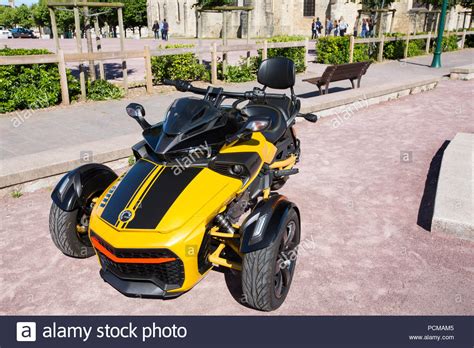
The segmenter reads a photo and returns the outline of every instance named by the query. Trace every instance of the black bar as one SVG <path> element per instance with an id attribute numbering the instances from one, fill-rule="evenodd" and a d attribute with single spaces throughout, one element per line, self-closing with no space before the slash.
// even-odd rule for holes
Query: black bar
<path id="1" fill-rule="evenodd" d="M 252 347 L 378 347 L 462 348 L 473 347 L 473 317 L 465 316 L 428 316 L 424 317 L 404 316 L 381 317 L 377 316 L 320 317 L 258 316 L 224 317 L 206 316 L 202 317 L 162 316 L 149 316 L 137 317 L 115 316 L 0 316 L 0 348 L 19 347 L 112 347 L 116 348 L 127 347 Z M 17 342 L 17 322 L 36 322 L 36 342 Z M 107 338 L 98 338 L 101 332 L 106 335 L 106 325 L 119 328 L 124 327 L 123 334 L 129 336 L 128 326 L 136 327 L 134 332 L 137 337 Z M 71 337 L 74 332 L 77 337 L 61 338 L 51 338 L 47 337 L 54 324 L 56 335 L 62 334 L 60 327 L 86 327 L 86 331 L 69 329 Z M 28 329 L 20 325 L 21 331 L 28 337 Z M 109 334 L 118 333 L 118 329 L 109 330 Z M 144 336 L 155 332 L 155 338 Z M 409 336 L 415 336 L 420 339 L 410 340 Z M 84 343 L 89 327 L 91 332 Z M 433 336 L 439 336 L 440 340 L 436 341 Z M 154 330 L 153 325 L 161 328 Z M 173 335 L 168 338 L 162 336 Z M 158 337 L 161 331 L 162 338 Z"/>

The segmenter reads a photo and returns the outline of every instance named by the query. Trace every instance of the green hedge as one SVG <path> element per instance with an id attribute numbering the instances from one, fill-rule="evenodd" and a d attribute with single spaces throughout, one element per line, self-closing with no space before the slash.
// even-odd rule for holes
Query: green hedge
<path id="1" fill-rule="evenodd" d="M 392 60 L 403 59 L 406 45 L 406 40 L 401 38 L 406 34 L 398 33 L 395 33 L 387 35 L 389 37 L 395 37 L 399 39 L 395 41 L 388 41 L 384 43 L 384 50 L 383 55 L 384 59 Z M 425 53 L 426 39 L 416 39 L 409 41 L 407 54 L 409 58 L 410 57 L 422 55 Z"/>
<path id="2" fill-rule="evenodd" d="M 331 37 L 323 37 L 318 40 L 316 45 L 317 59 L 317 63 L 328 64 L 343 64 L 349 62 L 349 57 L 350 37 Z M 399 40 L 393 41 L 385 41 L 384 47 L 383 58 L 390 60 L 403 59 L 406 45 L 406 41 L 402 37 L 406 34 L 398 33 L 394 33 L 387 36 L 400 38 Z M 371 60 L 375 60 L 377 56 L 379 44 L 355 44 L 353 60 L 355 62 Z M 415 39 L 409 41 L 408 48 L 408 58 L 425 54 L 426 50 L 426 39 Z M 443 51 L 453 51 L 459 49 L 457 44 L 459 37 L 455 35 L 443 36 Z M 466 37 L 466 46 L 474 45 L 474 39 L 472 35 Z M 430 50 L 433 51 L 436 44 L 436 40 L 432 38 Z"/>
<path id="3" fill-rule="evenodd" d="M 33 64 L 31 65 L 14 65 L 0 66 L 0 113 L 10 112 L 15 110 L 43 108 L 59 104 L 61 100 L 60 78 L 57 64 Z M 0 56 L 27 55 L 50 54 L 52 53 L 43 49 L 17 49 L 5 48 L 0 50 Z M 80 87 L 78 82 L 71 74 L 68 69 L 67 75 L 70 99 L 75 99 L 80 92 Z"/>
<path id="4" fill-rule="evenodd" d="M 304 72 L 306 68 L 305 55 L 305 47 L 289 47 L 287 48 L 269 48 L 267 52 L 267 58 L 280 57 L 285 57 L 291 59 L 295 64 L 296 72 Z M 268 43 L 279 42 L 289 42 L 304 41 L 306 37 L 302 36 L 278 36 L 268 39 Z"/>
<path id="5" fill-rule="evenodd" d="M 179 79 L 191 81 L 198 80 L 210 81 L 210 74 L 204 65 L 199 64 L 197 59 L 194 53 L 183 53 L 185 54 L 180 54 L 156 57 L 151 58 L 153 79 L 155 84 L 161 83 L 164 78 L 171 79 Z M 186 48 L 193 47 L 192 45 L 175 44 L 177 45 L 166 45 L 164 49 L 181 48 Z"/>
<path id="6" fill-rule="evenodd" d="M 318 40 L 316 45 L 317 59 L 317 63 L 328 64 L 343 64 L 349 62 L 350 46 L 350 39 L 348 36 L 340 37 L 329 36 L 327 37 L 323 37 Z M 375 58 L 377 50 L 376 45 L 360 44 L 356 44 L 354 47 L 353 62 L 358 62 L 372 60 Z"/>
<path id="7" fill-rule="evenodd" d="M 90 82 L 88 82 L 87 87 L 87 99 L 98 101 L 102 100 L 119 99 L 124 96 L 124 90 L 121 88 L 111 83 L 104 80 L 97 80 Z"/>
<path id="8" fill-rule="evenodd" d="M 223 65 L 221 61 L 218 65 L 218 78 L 227 82 L 244 82 L 253 81 L 256 79 L 256 75 L 261 58 L 257 57 L 251 57 L 249 66 L 247 62 L 246 58 L 241 58 L 240 62 L 236 65 L 227 65 L 225 75 L 223 72 Z"/>

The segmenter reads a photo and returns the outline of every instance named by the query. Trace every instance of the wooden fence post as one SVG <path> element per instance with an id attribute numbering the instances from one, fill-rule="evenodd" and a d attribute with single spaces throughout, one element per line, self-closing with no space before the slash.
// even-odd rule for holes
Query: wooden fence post
<path id="1" fill-rule="evenodd" d="M 463 32 L 461 40 L 461 47 L 459 48 L 463 49 L 465 44 L 466 33 L 466 29 L 464 29 Z"/>
<path id="2" fill-rule="evenodd" d="M 56 50 L 58 51 L 60 47 L 59 40 L 56 18 L 54 10 L 51 8 L 49 8 L 50 17 L 53 36 L 55 42 Z"/>
<path id="3" fill-rule="evenodd" d="M 309 53 L 308 55 L 309 47 L 309 41 L 307 37 L 305 39 L 305 44 L 304 49 L 305 47 L 304 62 L 304 68 L 306 72 L 308 65 L 308 61 Z"/>
<path id="4" fill-rule="evenodd" d="M 384 43 L 384 39 L 385 37 L 383 33 L 382 36 L 381 35 L 379 45 L 378 58 L 378 62 L 382 62 L 383 60 L 383 55 Z"/>
<path id="5" fill-rule="evenodd" d="M 64 58 L 64 53 L 62 49 L 58 49 L 57 55 L 58 57 L 58 67 L 60 78 L 61 93 L 62 99 L 62 104 L 66 105 L 70 105 L 68 86 L 67 79 L 66 66 Z"/>
<path id="6" fill-rule="evenodd" d="M 431 30 L 428 34 L 428 37 L 426 42 L 425 53 L 428 54 L 429 54 L 431 39 Z"/>
<path id="7" fill-rule="evenodd" d="M 145 67 L 146 71 L 145 70 L 146 85 L 146 89 L 148 94 L 152 94 L 153 84 L 153 79 L 151 61 L 151 56 L 150 49 L 149 45 L 145 45 L 144 48 Z"/>
<path id="8" fill-rule="evenodd" d="M 408 56 L 408 50 L 409 44 L 410 34 L 411 33 L 407 32 L 405 44 L 404 54 L 404 58 L 405 60 Z M 416 33 L 415 34 L 416 36 Z"/>
<path id="9" fill-rule="evenodd" d="M 353 61 L 353 55 L 354 51 L 355 39 L 353 35 L 351 35 L 350 38 L 350 46 L 349 59 L 349 63 L 352 63 Z"/>
<path id="10" fill-rule="evenodd" d="M 263 41 L 262 59 L 263 60 L 267 59 L 268 53 L 268 41 L 266 40 Z"/>
<path id="11" fill-rule="evenodd" d="M 81 25 L 79 11 L 79 9 L 76 5 L 73 10 L 74 12 L 75 27 L 76 41 L 76 45 L 78 53 L 82 53 L 82 42 Z M 81 100 L 86 100 L 86 79 L 85 75 L 83 61 L 79 62 L 79 74 L 80 80 L 81 96 Z"/>
<path id="12" fill-rule="evenodd" d="M 217 84 L 217 45 L 215 42 L 212 44 L 211 55 L 211 83 L 213 84 Z"/>

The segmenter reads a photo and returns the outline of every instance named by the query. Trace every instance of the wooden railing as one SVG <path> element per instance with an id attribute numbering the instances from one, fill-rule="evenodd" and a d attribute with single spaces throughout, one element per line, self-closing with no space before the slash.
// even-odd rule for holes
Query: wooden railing
<path id="1" fill-rule="evenodd" d="M 429 52 L 431 39 L 437 39 L 434 33 L 429 32 L 428 34 L 412 35 L 408 34 L 404 36 L 392 37 L 394 36 L 387 36 L 381 35 L 380 37 L 372 38 L 355 38 L 354 36 L 350 36 L 349 62 L 352 63 L 353 61 L 354 48 L 355 44 L 374 43 L 379 43 L 377 59 L 379 62 L 383 60 L 384 43 L 394 41 L 405 41 L 405 45 L 404 58 L 406 59 L 408 55 L 408 45 L 410 40 L 422 39 L 426 39 L 425 51 L 428 55 Z M 449 32 L 444 35 L 452 35 L 461 36 L 460 48 L 463 49 L 464 47 L 466 36 L 474 34 L 474 31 L 469 31 L 465 30 L 461 32 Z"/>
<path id="2" fill-rule="evenodd" d="M 309 44 L 308 39 L 299 42 L 269 42 L 265 40 L 257 43 L 232 45 L 228 46 L 213 44 L 209 47 L 198 46 L 168 49 L 155 49 L 151 50 L 149 46 L 145 46 L 143 50 L 117 51 L 104 51 L 89 53 L 65 53 L 61 49 L 55 54 L 11 56 L 0 56 L 0 65 L 20 65 L 54 63 L 58 64 L 60 79 L 62 103 L 68 105 L 70 101 L 68 89 L 66 70 L 66 63 L 76 62 L 81 63 L 88 61 L 122 60 L 141 58 L 145 60 L 145 81 L 147 92 L 151 93 L 153 86 L 153 80 L 151 64 L 151 57 L 156 57 L 187 53 L 194 53 L 199 56 L 211 52 L 211 83 L 215 84 L 218 80 L 217 74 L 218 56 L 219 52 L 223 54 L 230 52 L 247 52 L 248 58 L 251 51 L 262 50 L 262 58 L 266 59 L 268 55 L 268 49 L 275 48 L 305 47 L 305 62 L 308 62 L 308 52 Z M 426 52 L 429 54 L 430 40 L 434 38 L 431 33 L 422 35 L 408 35 L 401 37 L 387 37 L 383 36 L 375 38 L 360 38 L 350 37 L 350 62 L 353 62 L 354 45 L 364 43 L 380 43 L 378 50 L 378 61 L 383 60 L 383 43 L 391 41 L 406 40 L 405 59 L 408 53 L 408 41 L 416 39 L 427 39 Z M 474 31 L 467 31 L 453 32 L 449 34 L 462 36 L 460 48 L 464 47 L 466 35 L 474 34 Z M 86 99 L 85 81 L 81 79 L 81 98 Z M 128 80 L 124 77 L 123 87 L 127 94 L 128 88 Z M 126 70 L 126 63 L 121 67 Z"/>
<path id="3" fill-rule="evenodd" d="M 70 101 L 68 89 L 66 70 L 66 63 L 76 62 L 81 63 L 88 61 L 118 60 L 125 61 L 128 59 L 141 58 L 145 59 L 145 81 L 147 92 L 151 93 L 153 86 L 153 80 L 151 64 L 151 57 L 156 57 L 179 54 L 190 53 L 194 53 L 199 56 L 206 53 L 211 53 L 211 83 L 215 84 L 218 80 L 217 76 L 218 52 L 223 53 L 243 51 L 251 51 L 262 50 L 262 55 L 263 59 L 267 58 L 268 48 L 305 47 L 306 52 L 305 61 L 307 61 L 308 47 L 308 39 L 304 41 L 296 42 L 280 42 L 270 43 L 266 40 L 259 43 L 251 44 L 227 46 L 219 45 L 215 43 L 209 47 L 197 46 L 181 48 L 165 49 L 157 49 L 151 50 L 149 46 L 145 46 L 143 50 L 119 51 L 104 51 L 89 53 L 65 53 L 61 49 L 55 54 L 11 56 L 0 56 L 0 65 L 23 65 L 34 64 L 57 63 L 60 76 L 62 103 L 68 105 Z M 86 96 L 85 80 L 81 80 L 81 98 L 85 100 Z M 124 78 L 123 87 L 127 94 L 128 89 L 128 80 Z M 123 69 L 126 69 L 126 64 L 123 64 Z"/>

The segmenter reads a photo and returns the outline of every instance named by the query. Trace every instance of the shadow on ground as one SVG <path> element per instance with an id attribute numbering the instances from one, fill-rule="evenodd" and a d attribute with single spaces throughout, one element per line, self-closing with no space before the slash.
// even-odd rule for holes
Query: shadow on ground
<path id="1" fill-rule="evenodd" d="M 320 96 L 321 94 L 316 90 L 317 91 L 303 93 L 301 94 L 297 94 L 297 97 L 305 99 L 314 97 L 316 96 Z M 329 93 L 334 93 L 344 91 L 351 89 L 353 88 L 349 87 L 345 88 L 341 87 L 332 87 L 334 88 L 329 88 Z"/>
<path id="2" fill-rule="evenodd" d="M 437 187 L 442 159 L 445 151 L 450 142 L 449 140 L 446 140 L 438 150 L 432 160 L 429 169 L 425 183 L 425 186 L 418 213 L 417 224 L 424 229 L 431 232 L 432 217 L 433 218 L 435 200 Z"/>
<path id="3" fill-rule="evenodd" d="M 111 80 L 121 78 L 123 78 L 122 65 L 121 63 L 105 63 L 104 66 L 105 75 L 107 80 Z M 71 68 L 71 72 L 74 77 L 79 78 L 79 69 L 77 68 Z M 126 70 L 128 74 L 132 74 L 138 71 L 136 70 L 138 69 L 130 68 Z M 89 69 L 86 65 L 85 69 L 85 73 L 89 75 Z M 99 73 L 98 66 L 96 66 L 96 76 L 99 76 Z"/>

